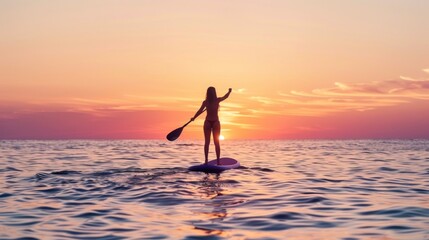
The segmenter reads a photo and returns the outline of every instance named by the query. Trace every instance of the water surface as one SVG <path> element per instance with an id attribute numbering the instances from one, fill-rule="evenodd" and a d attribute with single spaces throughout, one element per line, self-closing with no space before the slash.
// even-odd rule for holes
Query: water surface
<path id="1" fill-rule="evenodd" d="M 200 163 L 203 158 L 201 141 L 77 141 L 0 141 L 0 239 L 254 239 L 429 239 L 429 141 L 420 140 L 398 141 L 228 141 L 222 141 L 222 155 L 237 158 L 244 167 L 219 174 L 207 174 L 187 171 L 188 166 Z"/>

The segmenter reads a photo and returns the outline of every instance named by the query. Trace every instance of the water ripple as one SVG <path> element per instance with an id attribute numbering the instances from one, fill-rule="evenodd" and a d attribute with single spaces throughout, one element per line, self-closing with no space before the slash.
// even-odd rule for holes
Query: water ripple
<path id="1" fill-rule="evenodd" d="M 0 151 L 6 161 L 0 162 L 0 175 L 2 190 L 0 197 L 0 239 L 348 239 L 424 239 L 428 238 L 429 211 L 427 200 L 429 192 L 429 140 L 400 141 L 396 140 L 328 141 L 223 141 L 222 153 L 226 156 L 233 156 L 240 160 L 242 167 L 219 174 L 209 174 L 187 171 L 188 166 L 201 163 L 203 142 L 187 141 L 174 143 L 159 141 L 1 141 Z"/>

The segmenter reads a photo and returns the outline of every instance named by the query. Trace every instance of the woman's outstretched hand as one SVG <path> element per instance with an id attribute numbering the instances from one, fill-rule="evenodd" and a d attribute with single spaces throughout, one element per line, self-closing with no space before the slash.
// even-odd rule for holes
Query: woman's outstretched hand
<path id="1" fill-rule="evenodd" d="M 232 88 L 229 88 L 229 92 L 233 91 L 232 90 Z"/>

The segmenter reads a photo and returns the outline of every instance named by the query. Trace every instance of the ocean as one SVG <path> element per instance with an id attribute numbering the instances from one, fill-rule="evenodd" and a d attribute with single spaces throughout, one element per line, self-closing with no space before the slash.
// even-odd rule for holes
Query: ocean
<path id="1" fill-rule="evenodd" d="M 429 140 L 296 140 L 222 141 L 222 156 L 235 158 L 241 162 L 242 167 L 217 174 L 209 174 L 188 171 L 187 167 L 203 162 L 203 141 L 186 141 L 180 139 L 174 142 L 159 140 L 125 140 L 103 141 L 75 140 L 53 141 L 0 141 L 0 239 L 341 239 L 345 240 L 366 239 L 429 239 Z M 213 144 L 210 155 L 214 158 Z"/>

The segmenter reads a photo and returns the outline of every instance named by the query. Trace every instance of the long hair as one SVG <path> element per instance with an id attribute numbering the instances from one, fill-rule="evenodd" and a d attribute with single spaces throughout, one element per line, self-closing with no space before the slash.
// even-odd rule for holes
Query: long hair
<path id="1" fill-rule="evenodd" d="M 206 101 L 209 103 L 215 102 L 217 98 L 216 89 L 213 87 L 209 87 L 207 90 L 206 97 Z"/>

